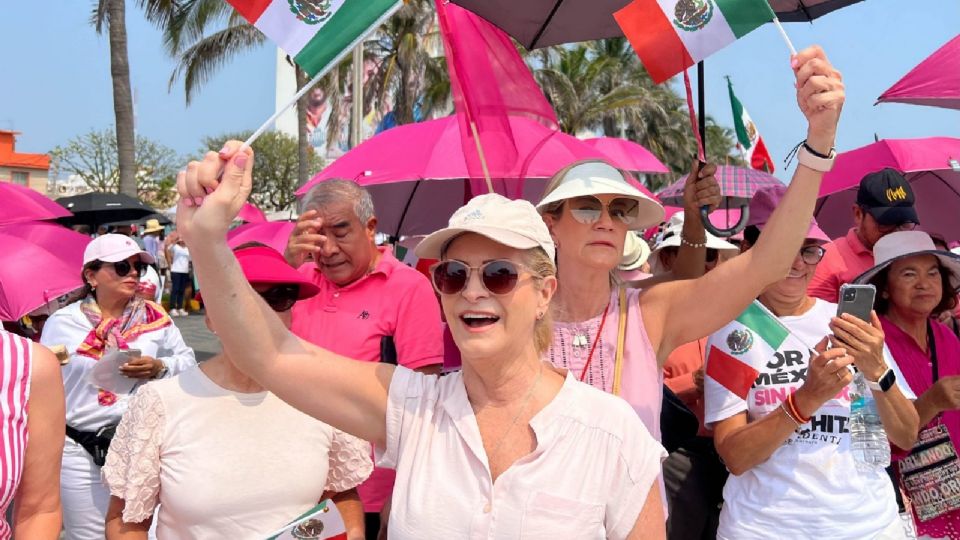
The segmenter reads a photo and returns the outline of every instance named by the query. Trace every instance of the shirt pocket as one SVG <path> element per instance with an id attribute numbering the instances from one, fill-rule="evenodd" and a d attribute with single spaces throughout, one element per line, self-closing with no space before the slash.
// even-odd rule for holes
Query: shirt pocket
<path id="1" fill-rule="evenodd" d="M 520 538 L 524 540 L 600 539 L 606 538 L 603 524 L 604 506 L 539 491 L 534 491 L 527 500 L 522 517 Z"/>

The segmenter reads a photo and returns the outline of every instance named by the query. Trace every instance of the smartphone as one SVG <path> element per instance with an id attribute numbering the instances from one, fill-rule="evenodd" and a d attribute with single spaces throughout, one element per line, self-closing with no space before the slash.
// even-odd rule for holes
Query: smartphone
<path id="1" fill-rule="evenodd" d="M 837 312 L 837 316 L 848 313 L 864 321 L 871 322 L 871 312 L 873 309 L 876 292 L 875 286 L 871 284 L 845 284 L 840 287 Z"/>
<path id="2" fill-rule="evenodd" d="M 134 360 L 135 359 L 139 359 L 141 356 L 141 350 L 137 349 L 128 349 L 123 351 L 127 355 L 128 361 Z"/>

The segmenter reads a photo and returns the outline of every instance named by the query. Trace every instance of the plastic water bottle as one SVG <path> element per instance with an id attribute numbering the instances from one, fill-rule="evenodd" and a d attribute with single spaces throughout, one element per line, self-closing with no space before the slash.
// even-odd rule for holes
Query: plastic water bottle
<path id="1" fill-rule="evenodd" d="M 891 457 L 889 443 L 880 418 L 874 398 L 862 374 L 858 371 L 854 379 L 855 391 L 851 393 L 851 412 L 849 424 L 850 443 L 858 471 L 868 472 L 889 466 Z"/>

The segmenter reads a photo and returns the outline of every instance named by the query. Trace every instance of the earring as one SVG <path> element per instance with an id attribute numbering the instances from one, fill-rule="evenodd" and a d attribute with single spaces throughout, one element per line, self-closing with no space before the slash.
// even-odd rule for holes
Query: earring
<path id="1" fill-rule="evenodd" d="M 544 312 L 538 312 L 536 318 L 538 320 L 542 320 L 545 314 Z"/>

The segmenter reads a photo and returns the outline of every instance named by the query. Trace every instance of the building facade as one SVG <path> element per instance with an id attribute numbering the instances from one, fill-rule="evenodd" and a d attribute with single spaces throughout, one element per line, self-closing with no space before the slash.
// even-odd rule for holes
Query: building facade
<path id="1" fill-rule="evenodd" d="M 47 195 L 50 161 L 48 154 L 16 153 L 16 137 L 19 133 L 14 131 L 0 130 L 0 182 L 13 182 L 30 188 Z"/>

